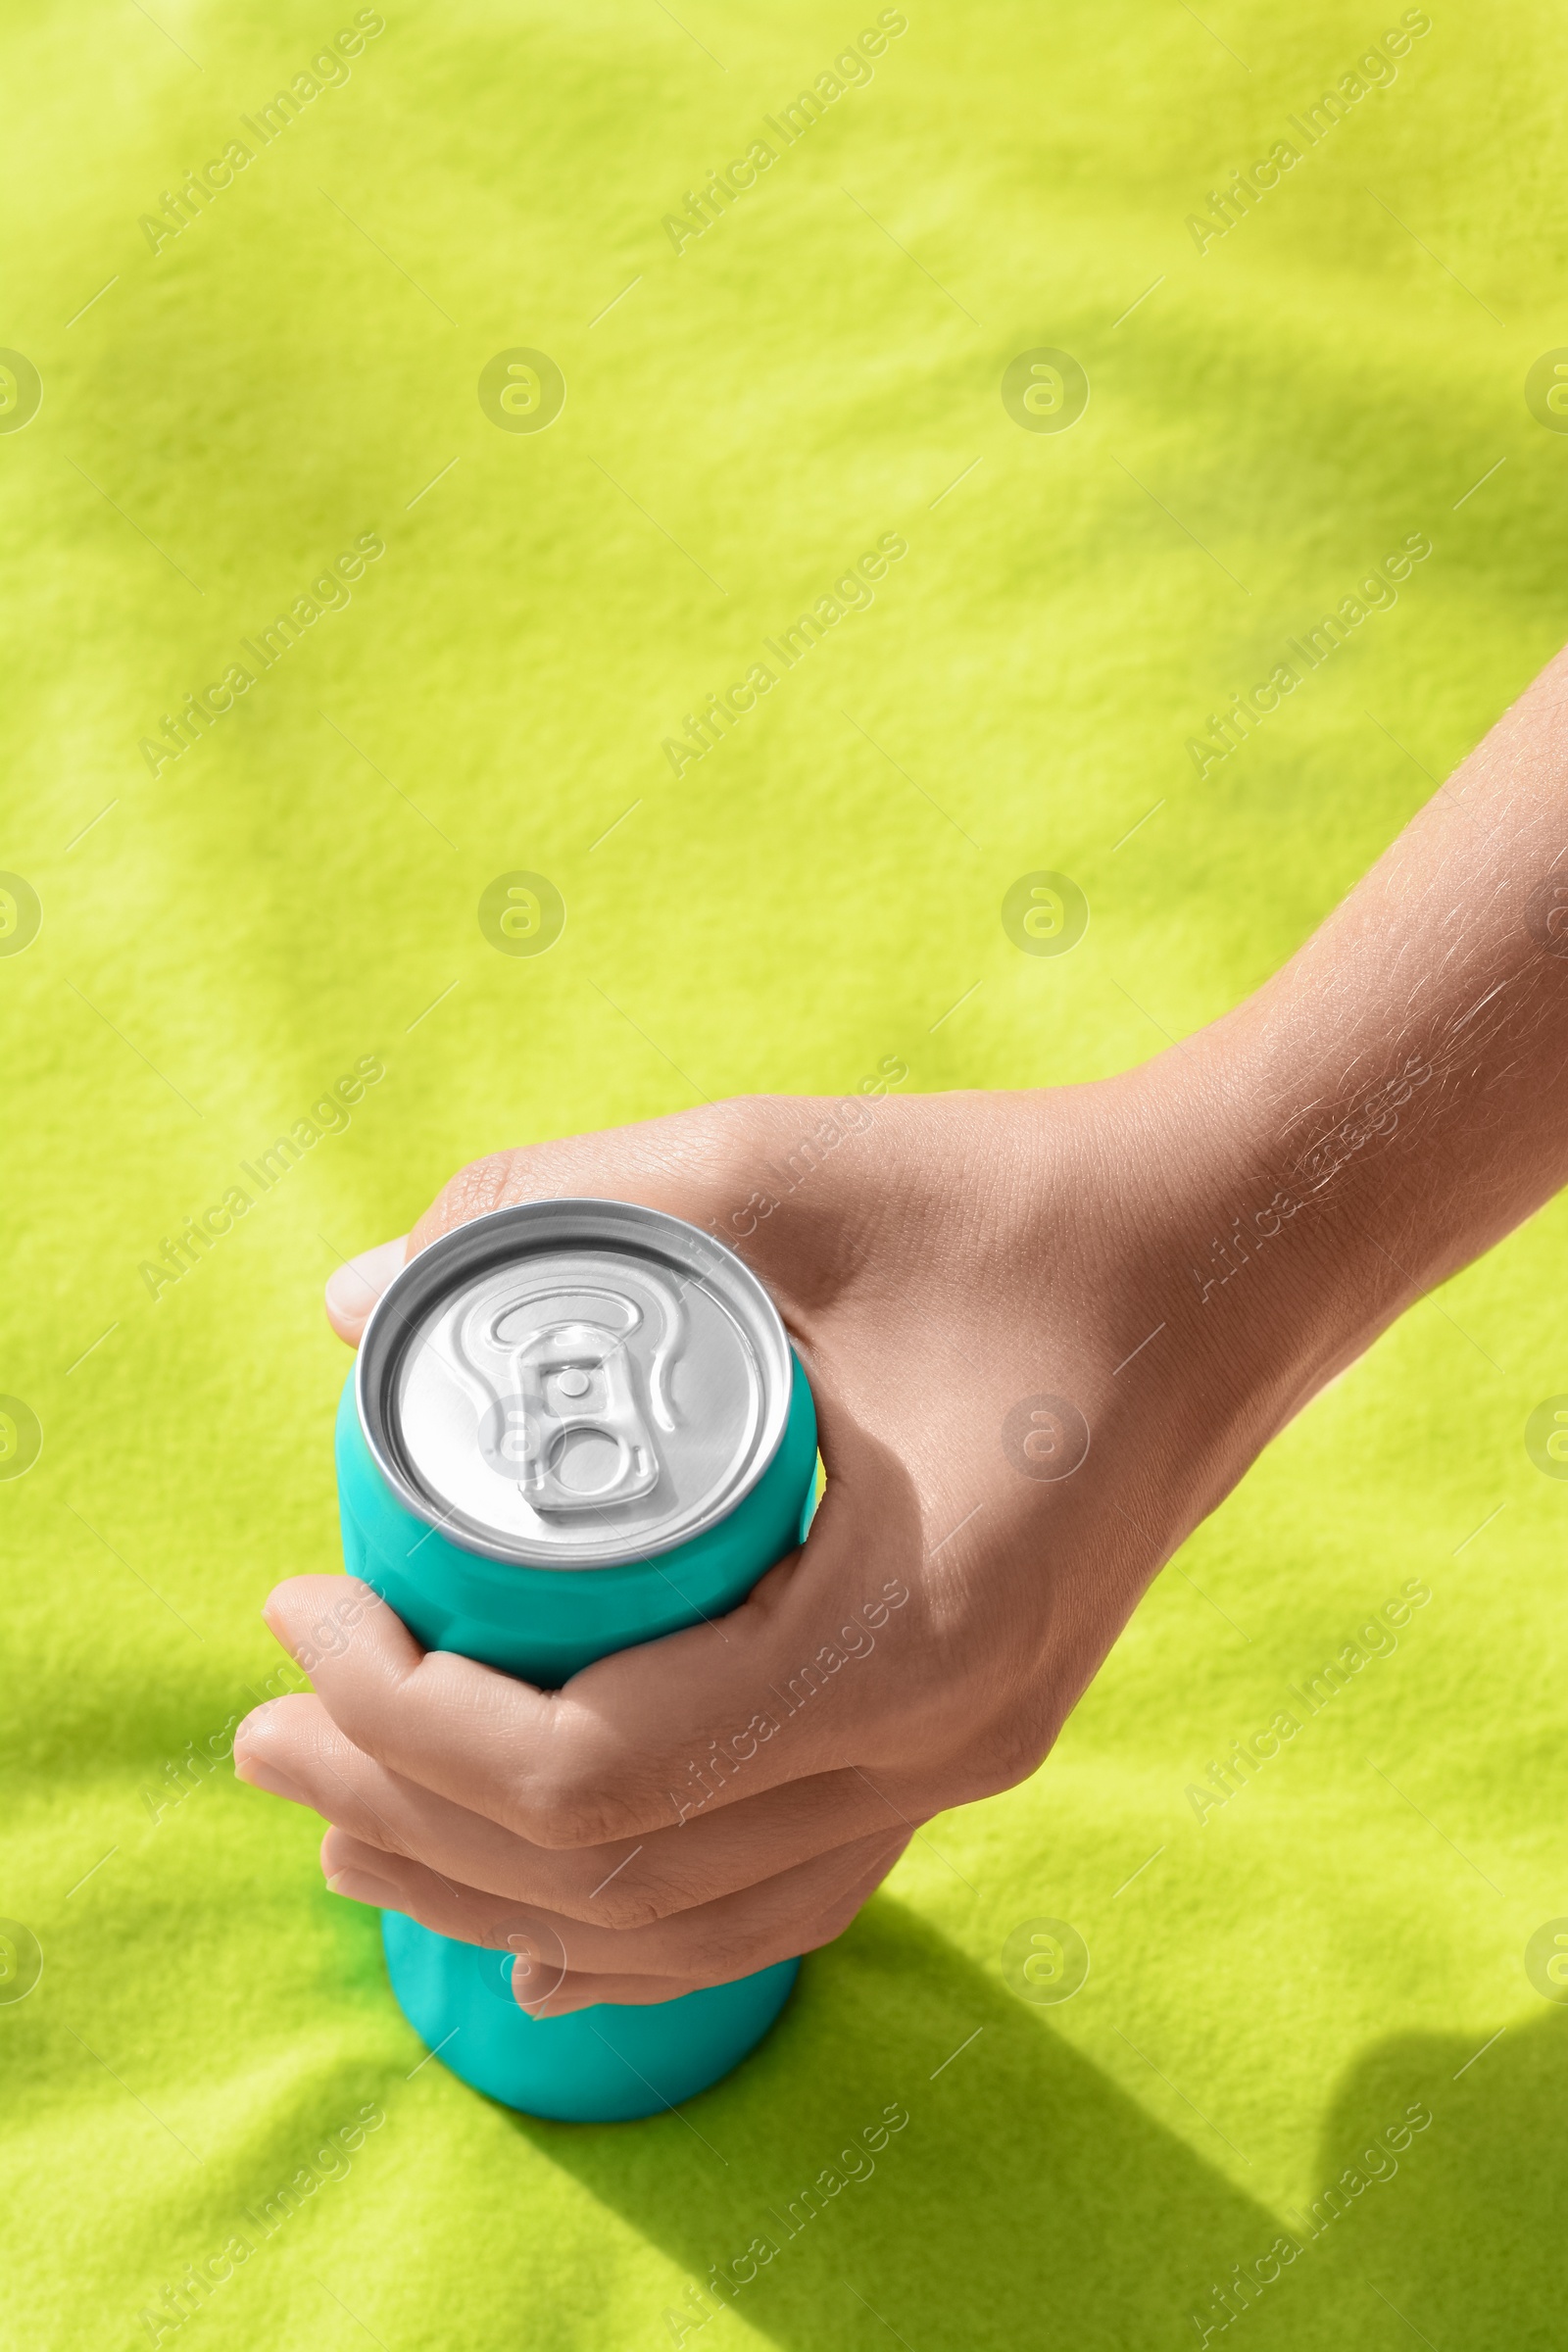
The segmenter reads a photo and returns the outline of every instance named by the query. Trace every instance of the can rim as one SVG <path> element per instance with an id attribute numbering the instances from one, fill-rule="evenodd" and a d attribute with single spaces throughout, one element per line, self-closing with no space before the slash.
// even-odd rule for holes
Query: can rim
<path id="1" fill-rule="evenodd" d="M 376 1466 L 403 1507 L 465 1551 L 506 1564 L 564 1572 L 639 1563 L 678 1549 L 722 1522 L 757 1486 L 780 1449 L 788 1421 L 794 1373 L 790 1344 L 777 1306 L 758 1276 L 725 1243 L 667 1211 L 606 1198 L 568 1195 L 509 1203 L 452 1228 L 404 1263 L 372 1308 L 361 1336 L 354 1377 L 358 1424 Z M 388 1405 L 407 1347 L 457 1280 L 551 1248 L 597 1243 L 654 1257 L 688 1282 L 707 1281 L 735 1312 L 756 1350 L 763 1393 L 758 1434 L 742 1476 L 711 1505 L 661 1540 L 629 1539 L 582 1547 L 566 1560 L 524 1539 L 508 1542 L 441 1509 L 402 1461 Z"/>

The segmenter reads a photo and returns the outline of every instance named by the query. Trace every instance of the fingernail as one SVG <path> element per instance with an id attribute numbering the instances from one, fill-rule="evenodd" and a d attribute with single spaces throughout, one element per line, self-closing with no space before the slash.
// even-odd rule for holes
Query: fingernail
<path id="1" fill-rule="evenodd" d="M 368 1873 L 359 1869 L 351 1869 L 329 1876 L 325 1883 L 330 1891 L 347 1899 L 384 1909 L 400 1909 L 400 1898 L 397 1888 Z"/>
<path id="2" fill-rule="evenodd" d="M 324 1298 L 330 1311 L 348 1321 L 366 1316 L 404 1260 L 404 1242 L 400 1239 L 363 1252 L 339 1266 L 327 1280 Z"/>
<path id="3" fill-rule="evenodd" d="M 233 1758 L 235 1775 L 240 1780 L 289 1801 L 308 1806 L 313 1802 L 309 1795 L 284 1773 L 248 1751 L 242 1751 L 236 1747 Z"/>
<path id="4" fill-rule="evenodd" d="M 364 1277 L 357 1272 L 355 1261 L 349 1261 L 332 1272 L 325 1285 L 324 1295 L 328 1309 L 341 1316 L 350 1317 L 366 1311 L 371 1297 Z"/>
<path id="5" fill-rule="evenodd" d="M 270 1595 L 260 1611 L 264 1623 L 272 1637 L 294 1661 L 298 1665 L 302 1665 L 308 1646 L 303 1641 L 296 1639 L 288 1629 L 274 1605 L 276 1595 Z"/>

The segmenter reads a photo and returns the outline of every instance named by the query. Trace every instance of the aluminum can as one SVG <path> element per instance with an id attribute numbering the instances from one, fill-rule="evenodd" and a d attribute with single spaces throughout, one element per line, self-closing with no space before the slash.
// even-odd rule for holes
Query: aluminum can
<path id="1" fill-rule="evenodd" d="M 816 1423 L 809 1389 L 770 1298 L 750 1269 L 713 1237 L 666 1213 L 612 1200 L 557 1199 L 511 1204 L 447 1233 L 403 1267 L 373 1308 L 337 1414 L 336 1453 L 345 1565 L 396 1611 L 424 1647 L 459 1652 L 544 1688 L 557 1688 L 599 1657 L 724 1614 L 806 1535 L 816 1492 Z M 721 2079 L 768 2030 L 792 1989 L 798 1959 L 658 2005 L 602 2004 L 556 2020 L 529 2018 L 512 1994 L 517 1954 L 541 1991 L 557 1979 L 566 1956 L 550 1927 L 521 1908 L 504 1950 L 441 1936 L 398 1912 L 381 1915 L 391 1986 L 407 2018 L 440 2061 L 469 2084 L 528 2114 L 579 2121 L 626 2120 L 658 2112 Z"/>

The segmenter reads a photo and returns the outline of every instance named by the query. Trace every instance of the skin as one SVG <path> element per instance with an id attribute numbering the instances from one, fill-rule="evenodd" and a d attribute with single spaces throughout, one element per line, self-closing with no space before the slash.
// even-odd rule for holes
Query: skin
<path id="1" fill-rule="evenodd" d="M 730 1240 L 769 1286 L 812 1383 L 829 1484 L 809 1539 L 725 1619 L 607 1659 L 547 1693 L 453 1654 L 423 1653 L 391 1611 L 344 1578 L 292 1578 L 270 1596 L 266 1620 L 316 1684 L 248 1716 L 233 1750 L 239 1775 L 326 1818 L 321 1865 L 334 1891 L 517 1955 L 514 1991 L 534 2015 L 670 1997 L 826 1942 L 842 1931 L 924 1821 L 1012 1786 L 1038 1767 L 1153 1575 L 1293 1415 L 1409 1304 L 1512 1230 L 1568 1178 L 1568 654 L 1555 661 L 1292 961 L 1233 1012 L 1138 1070 L 1075 1089 L 858 1101 L 748 1100 L 488 1157 L 455 1176 L 406 1240 L 368 1252 L 328 1285 L 328 1316 L 349 1343 L 404 1255 L 485 1209 L 544 1194 L 610 1195 L 672 1211 Z M 789 1713 L 779 1695 L 825 1647 L 841 1662 Z M 818 1164 L 794 1184 L 776 1171 L 812 1136 Z"/>

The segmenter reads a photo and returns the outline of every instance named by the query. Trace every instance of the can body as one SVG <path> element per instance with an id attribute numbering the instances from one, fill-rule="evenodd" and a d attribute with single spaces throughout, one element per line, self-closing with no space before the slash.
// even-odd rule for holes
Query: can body
<path id="1" fill-rule="evenodd" d="M 337 1417 L 336 1453 L 345 1564 L 398 1613 L 423 1646 L 458 1652 L 550 1689 L 603 1656 L 723 1614 L 741 1600 L 764 1572 L 803 1540 L 815 1493 L 815 1413 L 804 1372 L 787 1350 L 787 1392 L 776 1399 L 777 1436 L 731 1507 L 651 1557 L 562 1568 L 503 1555 L 453 1539 L 389 1471 L 367 1433 L 365 1367 L 345 1387 Z M 789 1959 L 743 1979 L 656 2005 L 597 2005 L 559 2019 L 531 2019 L 511 1992 L 513 1952 L 470 1946 L 391 1911 L 383 1915 L 383 1940 L 394 1993 L 420 2037 L 460 2079 L 507 2104 L 535 2115 L 577 2121 L 627 2120 L 659 2111 L 719 2080 L 766 2033 L 787 1997 L 800 1963 Z M 572 1324 L 578 1357 L 598 1368 Z"/>

